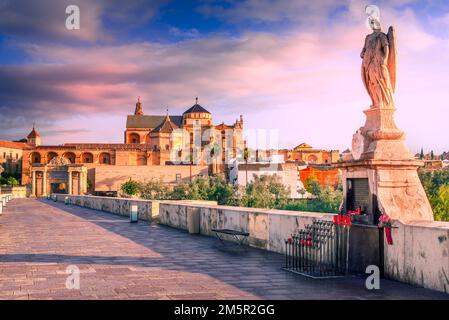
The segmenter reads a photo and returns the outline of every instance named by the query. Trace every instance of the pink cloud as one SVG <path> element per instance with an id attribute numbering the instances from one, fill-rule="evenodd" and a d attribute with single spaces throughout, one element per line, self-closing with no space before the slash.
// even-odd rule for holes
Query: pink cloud
<path id="1" fill-rule="evenodd" d="M 108 45 L 80 48 L 61 45 L 28 46 L 27 51 L 35 64 L 17 68 L 26 74 L 38 77 L 41 69 L 54 68 L 67 77 L 49 83 L 66 101 L 67 110 L 80 114 L 76 121 L 69 124 L 81 130 L 85 122 L 79 119 L 101 115 L 106 124 L 111 116 L 118 124 L 122 118 L 123 123 L 112 131 L 106 125 L 99 127 L 96 137 L 110 141 L 121 142 L 125 115 L 132 112 L 135 98 L 142 95 L 145 113 L 161 114 L 168 106 L 172 114 L 179 114 L 192 104 L 195 96 L 200 96 L 200 103 L 212 112 L 215 122 L 233 122 L 239 114 L 244 114 L 247 128 L 278 129 L 282 147 L 291 147 L 300 142 L 306 141 L 317 147 L 346 149 L 350 145 L 352 133 L 365 122 L 362 111 L 369 106 L 369 99 L 360 79 L 360 53 L 365 35 L 369 32 L 364 25 L 364 13 L 359 6 L 352 5 L 346 14 L 349 18 L 317 30 L 314 25 L 280 34 L 248 32 L 237 38 L 214 35 L 172 44 L 142 42 L 123 45 Z M 384 30 L 393 23 L 397 30 L 399 45 L 399 79 L 396 98 L 398 107 L 397 118 L 399 125 L 409 134 L 409 143 L 413 149 L 437 144 L 441 150 L 449 149 L 449 143 L 443 138 L 447 111 L 440 104 L 449 99 L 445 85 L 449 59 L 447 52 L 438 51 L 442 41 L 429 33 L 421 26 L 411 10 L 400 13 L 386 7 L 382 12 Z M 50 101 L 35 104 L 35 108 L 54 108 Z M 422 113 L 425 105 L 425 116 L 420 117 L 418 131 L 416 115 Z M 64 135 L 59 142 L 73 139 Z M 59 119 L 64 119 L 64 112 L 58 112 Z M 42 79 L 45 83 L 52 75 L 48 75 Z M 101 130 L 108 130 L 105 136 Z"/>

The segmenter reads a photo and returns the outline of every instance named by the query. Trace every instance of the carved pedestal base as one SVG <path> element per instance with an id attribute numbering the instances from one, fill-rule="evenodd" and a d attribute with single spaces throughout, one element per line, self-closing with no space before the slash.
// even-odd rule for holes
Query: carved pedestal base
<path id="1" fill-rule="evenodd" d="M 367 117 L 365 125 L 359 129 L 353 137 L 352 158 L 338 165 L 342 170 L 342 177 L 344 192 L 344 210 L 354 210 L 353 206 L 360 206 L 365 212 L 365 216 L 356 218 L 362 223 L 369 224 L 376 224 L 380 213 L 386 213 L 392 218 L 404 221 L 417 220 L 424 220 L 433 221 L 433 213 L 424 190 L 419 179 L 417 171 L 419 167 L 423 166 L 423 162 L 415 159 L 405 143 L 405 135 L 396 125 L 393 116 L 395 109 L 389 108 L 372 108 L 364 111 Z"/>
<path id="2" fill-rule="evenodd" d="M 369 190 L 370 196 L 366 214 L 370 215 L 372 219 L 366 222 L 370 224 L 377 224 L 377 219 L 380 212 L 387 213 L 391 218 L 400 220 L 404 222 L 407 221 L 420 220 L 433 221 L 433 213 L 431 207 L 424 190 L 418 177 L 417 170 L 423 163 L 417 160 L 361 160 L 341 163 L 342 173 L 343 187 L 346 196 L 347 191 L 347 181 L 351 179 L 368 179 Z M 346 208 L 348 199 L 345 195 L 345 206 Z"/>
<path id="3" fill-rule="evenodd" d="M 363 152 L 361 155 L 360 159 L 375 159 L 388 160 L 392 159 L 397 160 L 413 160 L 414 157 L 408 148 L 405 143 L 405 136 L 404 132 L 397 128 L 393 117 L 395 109 L 387 109 L 374 108 L 363 111 L 367 116 L 365 125 L 359 130 L 363 138 Z"/>

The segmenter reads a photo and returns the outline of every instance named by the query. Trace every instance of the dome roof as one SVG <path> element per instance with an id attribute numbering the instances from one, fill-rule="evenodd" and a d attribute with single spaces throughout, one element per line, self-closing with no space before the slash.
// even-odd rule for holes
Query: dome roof
<path id="1" fill-rule="evenodd" d="M 198 98 L 196 98 L 196 103 L 182 114 L 185 115 L 183 114 L 196 113 L 205 113 L 210 114 L 210 112 L 208 111 L 200 105 L 198 103 Z"/>

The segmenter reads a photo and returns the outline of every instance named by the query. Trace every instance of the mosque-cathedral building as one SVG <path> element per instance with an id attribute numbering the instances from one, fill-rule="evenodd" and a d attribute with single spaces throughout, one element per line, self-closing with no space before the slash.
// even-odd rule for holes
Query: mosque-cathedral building
<path id="1" fill-rule="evenodd" d="M 124 143 L 113 144 L 89 143 L 68 143 L 61 145 L 42 145 L 40 135 L 34 127 L 27 138 L 28 147 L 23 150 L 22 184 L 32 185 L 31 195 L 42 196 L 57 192 L 74 194 L 110 192 L 117 191 L 122 183 L 130 178 L 139 180 L 160 179 L 167 183 L 172 183 L 190 180 L 192 176 L 207 175 L 213 172 L 223 172 L 225 158 L 235 158 L 242 154 L 245 144 L 243 137 L 243 116 L 230 125 L 221 124 L 213 126 L 211 113 L 201 106 L 198 101 L 181 115 L 145 115 L 139 98 L 133 115 L 128 115 L 124 137 Z M 222 155 L 208 156 L 216 143 Z"/>
<path id="2" fill-rule="evenodd" d="M 38 197 L 56 193 L 83 194 L 116 194 L 122 183 L 130 179 L 141 181 L 156 179 L 168 184 L 190 181 L 195 176 L 204 176 L 217 173 L 227 174 L 229 160 L 236 159 L 243 163 L 243 151 L 246 147 L 243 135 L 244 122 L 242 115 L 232 124 L 221 123 L 215 126 L 212 122 L 212 114 L 198 103 L 198 97 L 195 103 L 181 115 L 170 115 L 167 110 L 166 115 L 146 115 L 139 97 L 133 114 L 127 116 L 123 143 L 67 143 L 60 145 L 43 145 L 40 135 L 34 126 L 23 144 L 0 140 L 0 161 L 0 165 L 11 173 L 21 173 L 21 183 L 28 186 L 30 196 Z M 286 163 L 297 163 L 299 180 L 302 176 L 299 172 L 304 169 L 304 164 L 325 164 L 339 161 L 339 150 L 330 150 L 314 149 L 305 142 L 292 149 L 270 150 L 249 150 L 254 154 L 249 161 L 264 162 L 275 154 L 277 158 Z"/>

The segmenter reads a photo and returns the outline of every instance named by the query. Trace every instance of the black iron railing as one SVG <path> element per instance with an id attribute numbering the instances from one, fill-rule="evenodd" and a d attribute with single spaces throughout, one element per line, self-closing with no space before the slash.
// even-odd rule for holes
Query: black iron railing
<path id="1" fill-rule="evenodd" d="M 315 220 L 303 229 L 292 235 L 285 242 L 285 270 L 316 278 L 336 277 L 346 275 L 348 271 L 349 233 L 351 225 L 350 215 L 342 215 L 334 216 L 333 221 Z"/>

